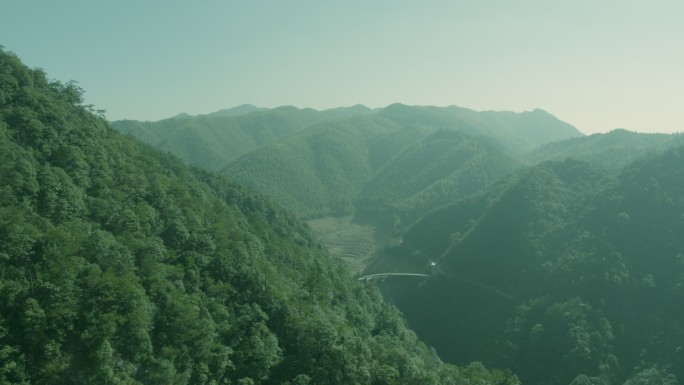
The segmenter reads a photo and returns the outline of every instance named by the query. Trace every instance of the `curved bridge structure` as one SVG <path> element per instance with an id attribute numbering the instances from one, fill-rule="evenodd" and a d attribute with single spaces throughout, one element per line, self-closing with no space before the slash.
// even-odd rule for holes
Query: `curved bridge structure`
<path id="1" fill-rule="evenodd" d="M 368 275 L 358 278 L 359 282 L 360 281 L 370 282 L 375 280 L 393 276 L 400 276 L 423 277 L 429 277 L 431 276 L 426 274 L 410 273 L 377 273 L 379 274 L 374 274 Z"/>

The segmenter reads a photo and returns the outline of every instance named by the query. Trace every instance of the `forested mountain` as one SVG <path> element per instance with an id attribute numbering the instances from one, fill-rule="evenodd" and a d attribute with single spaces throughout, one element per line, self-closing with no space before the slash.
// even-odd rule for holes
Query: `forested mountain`
<path id="1" fill-rule="evenodd" d="M 279 143 L 263 147 L 240 158 L 223 170 L 226 175 L 267 195 L 301 216 L 314 216 L 347 214 L 352 212 L 354 205 L 364 186 L 387 161 L 429 133 L 428 129 L 401 126 L 385 119 L 375 116 L 369 116 L 341 120 L 314 127 Z"/>
<path id="2" fill-rule="evenodd" d="M 291 107 L 281 107 L 271 110 L 261 109 L 246 104 L 232 109 L 222 110 L 211 114 L 196 116 L 183 115 L 155 122 L 144 122 L 129 120 L 112 122 L 113 127 L 120 131 L 131 134 L 140 140 L 180 157 L 188 163 L 211 170 L 219 170 L 242 155 L 267 144 L 276 142 L 308 127 L 323 122 L 371 112 L 367 108 L 360 106 L 321 111 Z"/>
<path id="3" fill-rule="evenodd" d="M 288 212 L 213 173 L 187 167 L 173 156 L 165 155 L 114 130 L 105 120 L 83 107 L 80 89 L 72 83 L 49 82 L 42 71 L 27 69 L 14 55 L 0 52 L 0 384 L 496 384 L 518 384 L 514 375 L 486 371 L 480 363 L 461 369 L 444 364 L 408 330 L 396 309 L 383 303 L 376 289 L 355 281 L 340 263 L 328 258 L 304 226 Z"/>
<path id="4" fill-rule="evenodd" d="M 205 115 L 210 117 L 233 116 L 238 116 L 243 115 L 254 112 L 263 111 L 267 111 L 267 108 L 262 108 L 249 104 L 245 104 L 238 106 L 221 110 Z M 192 116 L 186 114 L 184 117 L 192 118 Z"/>
<path id="5" fill-rule="evenodd" d="M 504 112 L 477 112 L 461 108 L 413 107 L 396 104 L 368 115 L 321 123 L 286 139 L 251 152 L 230 164 L 223 173 L 266 194 L 301 216 L 313 216 L 349 214 L 358 206 L 360 215 L 383 223 L 413 219 L 427 210 L 469 193 L 476 192 L 516 166 L 516 153 L 557 138 L 566 138 L 581 135 L 576 129 L 539 110 L 520 114 Z"/>
<path id="6" fill-rule="evenodd" d="M 503 111 L 484 111 L 480 112 L 460 107 L 407 106 L 402 104 L 394 104 L 377 112 L 378 114 L 399 124 L 430 127 L 440 129 L 451 129 L 478 136 L 485 135 L 495 139 L 503 146 L 517 154 L 523 154 L 543 144 L 575 137 L 584 136 L 575 127 L 558 119 L 552 115 L 540 109 L 518 113 Z"/>
<path id="7" fill-rule="evenodd" d="M 386 162 L 365 186 L 356 204 L 356 216 L 377 224 L 382 223 L 398 228 L 409 224 L 434 208 L 449 204 L 462 198 L 482 191 L 500 177 L 509 173 L 522 165 L 517 158 L 504 149 L 497 141 L 485 136 L 472 137 L 459 131 L 439 130 L 418 141 Z"/>
<path id="8" fill-rule="evenodd" d="M 608 170 L 616 170 L 647 154 L 661 151 L 684 144 L 684 134 L 652 134 L 631 132 L 623 129 L 617 129 L 605 134 L 595 134 L 588 136 L 573 138 L 550 143 L 542 146 L 529 153 L 526 158 L 530 163 L 535 164 L 547 160 L 561 160 L 568 158 L 583 160 Z"/>
<path id="9" fill-rule="evenodd" d="M 429 262 L 434 260 L 433 278 L 416 286 L 408 281 L 389 281 L 383 284 L 384 294 L 398 305 L 420 336 L 437 349 L 439 355 L 452 362 L 464 362 L 475 355 L 484 359 L 485 363 L 513 368 L 525 384 L 673 384 L 684 377 L 684 324 L 680 310 L 684 292 L 684 146 L 641 158 L 612 175 L 581 161 L 546 162 L 511 176 L 485 193 L 426 215 L 404 235 L 402 244 L 389 249 L 384 262 L 396 257 L 406 265 L 429 271 Z"/>

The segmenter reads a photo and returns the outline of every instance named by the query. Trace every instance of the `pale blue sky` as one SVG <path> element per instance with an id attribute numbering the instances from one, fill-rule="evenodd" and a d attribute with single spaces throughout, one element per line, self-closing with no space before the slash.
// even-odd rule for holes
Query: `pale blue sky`
<path id="1" fill-rule="evenodd" d="M 474 109 L 521 111 L 542 108 L 588 133 L 603 132 L 619 127 L 645 132 L 684 131 L 684 1 L 577 0 L 443 1 L 357 0 L 187 1 L 158 0 L 74 1 L 0 0 L 0 45 L 17 54 L 28 66 L 44 68 L 51 78 L 63 81 L 76 80 L 86 91 L 86 101 L 107 112 L 108 119 L 158 120 L 183 112 L 197 115 L 245 103 L 266 107 L 289 105 L 321 109 L 360 103 L 379 108 L 395 102 L 419 105 L 457 105 Z"/>

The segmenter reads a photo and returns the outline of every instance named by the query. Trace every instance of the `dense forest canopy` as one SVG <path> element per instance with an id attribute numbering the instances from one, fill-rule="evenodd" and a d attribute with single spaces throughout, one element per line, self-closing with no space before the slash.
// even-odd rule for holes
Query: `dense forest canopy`
<path id="1" fill-rule="evenodd" d="M 387 282 L 382 291 L 401 308 L 417 332 L 447 360 L 458 363 L 476 355 L 487 363 L 512 368 L 524 383 L 566 384 L 668 384 L 684 377 L 684 324 L 680 315 L 684 282 L 684 146 L 676 148 L 646 156 L 613 173 L 580 161 L 545 162 L 510 176 L 485 193 L 428 214 L 404 234 L 402 248 L 413 251 L 414 266 L 424 265 L 425 255 L 438 262 L 434 278 L 425 285 L 416 286 L 406 282 Z"/>
<path id="2" fill-rule="evenodd" d="M 265 194 L 301 217 L 312 218 L 328 215 L 357 215 L 360 220 L 370 220 L 377 225 L 404 228 L 425 212 L 482 189 L 523 162 L 519 156 L 535 147 L 552 141 L 582 136 L 574 127 L 541 110 L 522 113 L 502 112 L 480 112 L 458 107 L 426 107 L 395 104 L 374 110 L 359 106 L 318 111 L 285 107 L 218 119 L 211 116 L 177 118 L 154 122 L 114 121 L 115 127 L 159 148 L 173 152 L 189 162 L 222 172 L 237 181 Z"/>
<path id="3" fill-rule="evenodd" d="M 674 147 L 684 145 L 684 134 L 649 134 L 632 132 L 622 129 L 617 129 L 605 134 L 597 134 L 548 143 L 537 148 L 525 155 L 527 161 L 534 164 L 547 160 L 561 160 L 568 158 L 586 161 L 596 166 L 613 171 L 618 170 L 641 157 Z"/>
<path id="4" fill-rule="evenodd" d="M 391 279 L 377 283 L 384 294 L 406 314 L 412 327 L 447 361 L 464 364 L 476 359 L 496 367 L 512 368 L 526 384 L 673 384 L 684 376 L 684 329 L 678 309 L 684 274 L 684 187 L 682 134 L 642 134 L 619 129 L 606 134 L 581 135 L 575 128 L 540 110 L 522 113 L 479 112 L 457 107 L 419 107 L 396 104 L 378 110 L 348 110 L 349 115 L 314 123 L 280 139 L 256 147 L 227 163 L 221 172 L 269 196 L 301 217 L 354 215 L 354 221 L 384 229 L 392 235 L 378 241 L 380 251 L 366 262 L 365 274 L 392 272 L 429 274 L 430 278 L 416 281 Z M 353 244 L 341 231 L 325 238 L 340 237 L 333 246 Z M 205 134 L 199 126 L 191 133 L 200 140 Z M 132 134 L 145 139 L 141 132 L 130 130 Z"/>
<path id="5" fill-rule="evenodd" d="M 0 51 L 0 384 L 96 383 L 129 384 L 519 384 L 596 385 L 675 384 L 684 377 L 684 325 L 679 307 L 684 298 L 684 136 L 615 131 L 587 136 L 542 110 L 517 113 L 394 104 L 378 110 L 357 106 L 319 111 L 288 106 L 270 109 L 246 105 L 198 116 L 183 114 L 158 122 L 108 121 L 84 101 L 79 85 L 48 80 L 44 71 L 28 69 L 11 53 Z M 373 257 L 351 261 L 364 273 L 418 273 L 409 279 L 392 278 L 361 284 L 341 260 L 330 256 L 331 245 L 362 249 L 350 236 L 363 236 Z M 317 218 L 338 232 L 314 235 L 301 219 Z"/>
<path id="6" fill-rule="evenodd" d="M 222 110 L 210 114 L 197 116 L 180 114 L 172 118 L 156 122 L 144 122 L 129 120 L 116 121 L 112 123 L 113 127 L 120 131 L 131 134 L 142 141 L 179 156 L 189 164 L 217 171 L 243 155 L 266 145 L 277 142 L 309 127 L 324 122 L 352 116 L 370 113 L 370 109 L 360 106 L 319 111 L 285 106 L 273 109 L 266 109 L 248 105 L 244 105 Z"/>
<path id="7" fill-rule="evenodd" d="M 582 135 L 577 129 L 541 110 L 519 113 L 488 111 L 480 112 L 458 107 L 426 107 L 395 104 L 374 110 L 359 106 L 319 111 L 289 107 L 260 110 L 253 106 L 242 106 L 196 117 L 185 116 L 154 122 L 116 121 L 114 127 L 154 146 L 172 152 L 190 163 L 214 170 L 220 170 L 231 178 L 268 196 L 301 217 L 314 218 L 329 215 L 355 215 L 357 219 L 400 232 L 429 211 L 490 187 L 499 178 L 523 166 L 550 160 L 579 159 L 608 170 L 614 171 L 647 154 L 684 144 L 683 134 L 643 134 L 618 129 L 606 134 Z"/>
<path id="8" fill-rule="evenodd" d="M 375 287 L 357 282 L 338 261 L 329 258 L 319 243 L 291 213 L 214 173 L 188 167 L 173 156 L 163 154 L 115 131 L 103 118 L 83 104 L 82 92 L 76 84 L 49 81 L 43 71 L 26 68 L 14 54 L 0 51 L 0 384 L 518 384 L 517 378 L 508 372 L 488 371 L 478 362 L 463 368 L 446 365 L 409 330 L 397 309 L 384 303 Z"/>

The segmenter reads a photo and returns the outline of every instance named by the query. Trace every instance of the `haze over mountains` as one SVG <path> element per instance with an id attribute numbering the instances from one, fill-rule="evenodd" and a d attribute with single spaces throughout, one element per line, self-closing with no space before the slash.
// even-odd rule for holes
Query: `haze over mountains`
<path id="1" fill-rule="evenodd" d="M 83 104 L 82 91 L 73 83 L 50 82 L 43 71 L 27 69 L 14 54 L 0 53 L 0 384 L 104 383 L 109 384 L 543 384 L 596 385 L 675 384 L 684 377 L 684 323 L 679 306 L 684 299 L 684 143 L 681 135 L 636 134 L 622 130 L 588 136 L 543 110 L 517 113 L 394 104 L 378 110 L 359 105 L 322 111 L 289 107 L 266 109 L 245 105 L 200 116 L 179 115 L 159 122 L 122 121 L 110 123 Z"/>
<path id="2" fill-rule="evenodd" d="M 219 170 L 238 157 L 264 145 L 272 143 L 315 124 L 350 115 L 361 114 L 368 110 L 362 106 L 329 110 L 321 112 L 310 109 L 301 110 L 293 107 L 284 107 L 268 110 L 249 105 L 243 105 L 234 108 L 222 110 L 211 114 L 196 116 L 181 114 L 169 119 L 156 122 L 143 122 L 127 120 L 114 122 L 114 127 L 123 132 L 132 134 L 141 140 L 161 149 L 176 154 L 190 164 L 213 170 Z"/>
<path id="3" fill-rule="evenodd" d="M 117 121 L 113 126 L 155 146 L 178 155 L 190 163 L 218 171 L 241 183 L 267 195 L 302 218 L 313 218 L 329 215 L 355 215 L 357 219 L 392 228 L 404 228 L 429 211 L 486 188 L 499 178 L 520 167 L 548 160 L 562 160 L 568 157 L 588 161 L 597 166 L 614 170 L 652 151 L 661 150 L 684 143 L 682 134 L 639 134 L 617 129 L 611 133 L 586 136 L 570 125 L 541 110 L 520 113 L 487 111 L 480 112 L 458 107 L 425 107 L 394 104 L 385 108 L 372 110 L 361 106 L 320 111 L 283 107 L 264 111 L 252 106 L 242 106 L 227 110 L 233 112 L 151 122 Z"/>
<path id="4" fill-rule="evenodd" d="M 389 204 L 401 199 L 405 207 L 401 213 L 427 209 L 444 202 L 462 192 L 481 188 L 512 168 L 516 161 L 511 158 L 551 141 L 582 136 L 575 128 L 540 110 L 518 114 L 507 112 L 478 112 L 456 107 L 414 107 L 397 104 L 373 111 L 361 106 L 321 111 L 285 107 L 228 118 L 206 116 L 168 120 L 152 123 L 126 121 L 114 122 L 114 127 L 180 156 L 190 163 L 219 170 L 238 181 L 268 195 L 287 208 L 304 217 L 352 213 L 359 199 L 371 202 L 359 204 L 374 210 L 398 211 L 389 207 L 376 207 L 378 199 L 374 194 L 385 189 L 368 189 L 367 185 L 391 185 L 398 182 L 404 185 L 401 190 L 392 189 L 397 196 Z M 475 145 L 469 154 L 460 154 L 455 146 L 468 147 L 465 141 Z M 427 156 L 436 156 L 429 162 Z M 396 214 L 388 212 L 389 219 Z"/>
<path id="5" fill-rule="evenodd" d="M 304 219 L 329 216 L 354 218 L 348 228 L 321 235 L 334 250 L 349 248 L 349 254 L 359 254 L 353 236 L 368 242 L 361 225 L 374 227 L 376 244 L 361 261 L 366 274 L 393 272 L 427 274 L 432 278 L 417 280 L 394 278 L 378 283 L 385 297 L 398 306 L 421 336 L 450 362 L 467 363 L 476 358 L 496 367 L 510 368 L 526 383 L 563 384 L 669 384 L 682 377 L 684 328 L 677 315 L 684 268 L 678 258 L 684 251 L 684 182 L 681 134 L 640 134 L 621 130 L 587 136 L 542 110 L 521 113 L 476 111 L 455 107 L 422 107 L 397 104 L 374 110 L 357 107 L 347 116 L 331 117 L 330 111 L 287 109 L 251 112 L 231 119 L 254 122 L 268 113 L 309 114 L 329 117 L 295 129 L 276 140 L 259 145 L 218 167 L 224 174 L 264 194 Z M 197 126 L 193 134 L 201 139 L 204 129 Z"/>
<path id="6" fill-rule="evenodd" d="M 562 160 L 568 157 L 586 161 L 602 168 L 612 170 L 616 170 L 628 164 L 638 158 L 653 152 L 660 151 L 684 144 L 684 134 L 652 134 L 636 133 L 621 129 L 617 129 L 605 134 L 596 134 L 553 143 L 537 148 L 525 156 L 529 163 L 536 163 L 546 160 Z"/>

